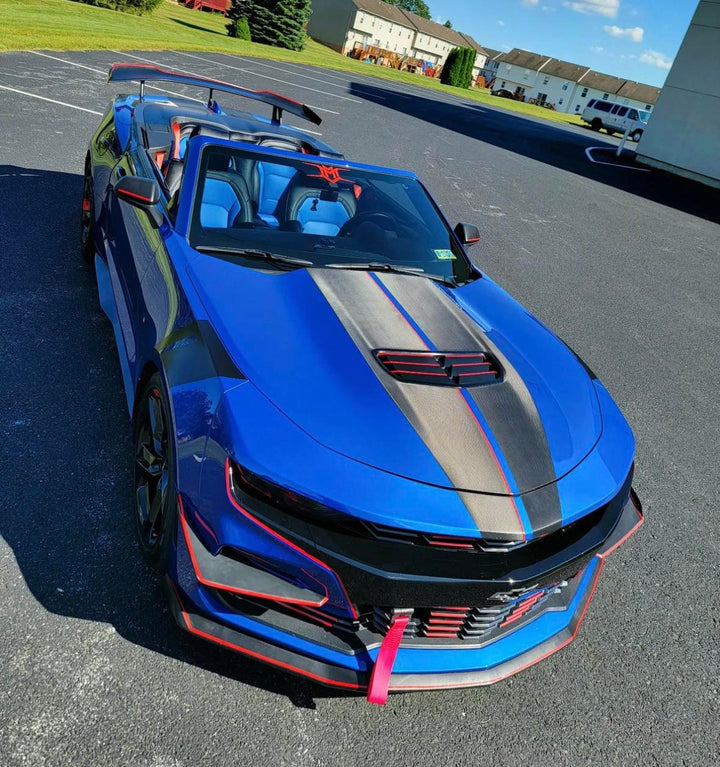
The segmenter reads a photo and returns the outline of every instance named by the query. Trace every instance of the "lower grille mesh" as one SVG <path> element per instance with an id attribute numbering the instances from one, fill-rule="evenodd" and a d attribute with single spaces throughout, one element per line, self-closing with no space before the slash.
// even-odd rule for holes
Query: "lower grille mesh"
<path id="1" fill-rule="evenodd" d="M 478 639 L 495 630 L 512 624 L 534 612 L 551 596 L 558 593 L 567 585 L 566 581 L 534 589 L 518 594 L 512 591 L 495 594 L 483 607 L 453 607 L 415 608 L 404 634 L 404 638 L 450 639 Z M 374 607 L 372 614 L 372 625 L 376 631 L 385 634 L 389 628 L 392 618 L 392 608 Z"/>

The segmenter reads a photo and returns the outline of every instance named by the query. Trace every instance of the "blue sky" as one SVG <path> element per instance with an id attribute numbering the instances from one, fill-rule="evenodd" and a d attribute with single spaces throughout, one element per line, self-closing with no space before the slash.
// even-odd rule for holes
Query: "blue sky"
<path id="1" fill-rule="evenodd" d="M 449 18 L 455 28 L 470 34 L 481 44 L 499 50 L 507 50 L 517 47 L 591 67 L 599 71 L 657 86 L 662 86 L 697 5 L 697 0 L 497 0 L 493 3 L 482 3 L 477 0 L 426 0 L 435 19 L 444 21 Z"/>

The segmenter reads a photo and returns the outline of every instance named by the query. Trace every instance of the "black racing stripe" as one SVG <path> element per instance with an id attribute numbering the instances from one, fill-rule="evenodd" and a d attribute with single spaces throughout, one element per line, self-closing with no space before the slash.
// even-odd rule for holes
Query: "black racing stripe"
<path id="1" fill-rule="evenodd" d="M 316 283 L 373 371 L 431 452 L 455 488 L 479 490 L 496 496 L 487 496 L 485 501 L 471 493 L 472 504 L 462 500 L 481 532 L 515 540 L 524 535 L 512 500 L 507 495 L 507 485 L 489 444 L 470 414 L 466 403 L 457 388 L 424 386 L 400 382 L 383 370 L 372 355 L 373 349 L 386 348 L 423 351 L 429 348 L 373 278 L 365 272 L 313 270 L 311 274 Z M 426 282 L 414 277 L 403 277 L 410 282 Z"/>
<path id="2" fill-rule="evenodd" d="M 562 517 L 554 464 L 543 425 L 531 394 L 523 380 L 500 350 L 492 343 L 479 326 L 448 297 L 444 291 L 431 281 L 384 274 L 381 279 L 439 350 L 488 350 L 499 360 L 505 371 L 504 381 L 497 385 L 470 388 L 466 390 L 484 417 L 513 475 L 508 478 L 522 496 L 533 531 L 548 530 L 561 524 Z M 542 492 L 529 493 L 538 488 L 543 488 Z"/>

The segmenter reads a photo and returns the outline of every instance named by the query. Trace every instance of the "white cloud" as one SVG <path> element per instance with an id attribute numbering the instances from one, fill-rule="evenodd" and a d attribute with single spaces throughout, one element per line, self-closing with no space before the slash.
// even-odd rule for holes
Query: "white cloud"
<path id="1" fill-rule="evenodd" d="M 584 13 L 594 13 L 611 18 L 615 18 L 620 8 L 620 0 L 565 0 L 563 5 L 577 12 Z"/>
<path id="2" fill-rule="evenodd" d="M 528 6 L 536 6 L 539 4 L 540 0 L 522 0 L 523 5 Z"/>
<path id="3" fill-rule="evenodd" d="M 673 60 L 661 53 L 651 50 L 646 50 L 639 58 L 640 62 L 661 68 L 662 69 L 669 70 L 673 64 Z"/>
<path id="4" fill-rule="evenodd" d="M 602 28 L 606 33 L 614 37 L 623 38 L 621 37 L 626 37 L 634 42 L 639 43 L 643 41 L 644 35 L 644 29 L 640 27 L 628 28 L 622 28 L 615 25 L 607 25 Z"/>
<path id="5" fill-rule="evenodd" d="M 502 27 L 506 26 L 506 23 L 504 21 L 500 20 L 497 21 L 498 25 Z"/>
<path id="6" fill-rule="evenodd" d="M 605 51 L 604 47 L 600 46 L 591 46 L 590 51 L 597 54 L 601 54 Z"/>

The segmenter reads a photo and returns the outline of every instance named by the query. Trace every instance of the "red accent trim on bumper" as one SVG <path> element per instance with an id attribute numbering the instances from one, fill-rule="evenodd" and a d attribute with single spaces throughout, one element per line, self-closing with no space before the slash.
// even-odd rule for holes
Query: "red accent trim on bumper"
<path id="1" fill-rule="evenodd" d="M 181 497 L 178 495 L 179 514 L 184 538 L 188 551 L 190 555 L 191 561 L 197 580 L 202 584 L 209 587 L 242 595 L 251 596 L 272 600 L 277 602 L 311 606 L 319 606 L 324 605 L 327 601 L 327 590 L 325 595 L 321 602 L 304 600 L 287 597 L 282 597 L 219 583 L 210 580 L 204 577 L 201 570 L 191 543 L 187 521 L 185 516 L 185 512 Z"/>
<path id="2" fill-rule="evenodd" d="M 326 564 L 304 550 L 275 531 L 267 525 L 255 517 L 243 507 L 239 503 L 234 496 L 230 481 L 230 475 L 231 463 L 229 457 L 226 460 L 225 472 L 226 490 L 228 497 L 235 508 L 246 517 L 281 542 L 312 561 L 335 577 L 341 588 L 345 597 L 347 605 L 351 612 L 353 618 L 357 618 L 358 614 L 349 597 L 340 577 Z"/>
<path id="3" fill-rule="evenodd" d="M 358 690 L 365 689 L 363 685 L 329 679 L 286 663 L 248 649 L 201 630 L 193 626 L 189 615 L 185 610 L 174 583 L 170 582 L 186 628 L 189 632 L 205 639 L 254 658 L 270 664 L 315 680 L 323 684 L 350 689 Z"/>

